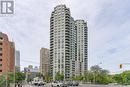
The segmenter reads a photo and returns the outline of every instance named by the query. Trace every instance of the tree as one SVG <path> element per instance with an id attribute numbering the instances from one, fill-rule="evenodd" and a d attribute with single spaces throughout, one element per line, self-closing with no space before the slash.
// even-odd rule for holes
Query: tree
<path id="1" fill-rule="evenodd" d="M 86 79 L 85 80 L 89 81 L 87 82 L 92 82 L 98 84 L 107 84 L 111 82 L 112 80 L 109 74 L 109 71 L 101 68 L 97 65 L 93 66 L 89 69 L 91 70 L 89 71 L 85 74 L 86 76 L 85 77 Z"/>
<path id="2" fill-rule="evenodd" d="M 117 83 L 126 85 L 130 85 L 130 71 L 124 71 L 124 72 L 120 74 L 116 74 L 113 78 Z"/>
<path id="3" fill-rule="evenodd" d="M 0 75 L 0 85 L 1 87 L 5 87 L 6 83 L 6 75 Z"/>
<path id="4" fill-rule="evenodd" d="M 63 81 L 64 79 L 64 74 L 59 72 L 57 72 L 55 78 L 57 81 Z"/>
<path id="5" fill-rule="evenodd" d="M 5 87 L 6 83 L 7 80 L 8 85 L 11 83 L 16 83 L 14 82 L 18 83 L 23 82 L 21 81 L 25 80 L 25 74 L 20 72 L 15 73 L 13 72 L 9 72 L 6 74 L 2 74 L 0 77 L 0 87 Z"/>
<path id="6" fill-rule="evenodd" d="M 126 71 L 122 73 L 123 84 L 128 85 L 130 85 L 130 71 Z"/>
<path id="7" fill-rule="evenodd" d="M 97 71 L 95 72 L 97 72 L 101 70 L 103 68 L 101 68 L 97 65 L 93 66 L 89 69 L 93 72 Z"/>
<path id="8" fill-rule="evenodd" d="M 51 82 L 52 80 L 52 78 L 48 73 L 45 77 L 45 81 L 47 82 Z"/>
<path id="9" fill-rule="evenodd" d="M 85 73 L 84 80 L 84 81 L 89 82 L 93 82 L 94 78 L 93 73 L 92 71 L 88 71 Z"/>
<path id="10" fill-rule="evenodd" d="M 72 80 L 81 81 L 83 80 L 83 76 L 81 75 L 73 77 L 72 76 Z"/>
<path id="11" fill-rule="evenodd" d="M 108 75 L 109 73 L 109 71 L 104 69 L 100 70 L 100 73 L 103 75 Z"/>
<path id="12" fill-rule="evenodd" d="M 41 77 L 43 78 L 44 77 L 43 74 L 40 73 L 36 73 L 36 77 L 42 78 Z"/>
<path id="13" fill-rule="evenodd" d="M 18 73 L 15 73 L 15 81 L 18 83 L 23 81 L 24 79 L 25 81 L 25 76 L 26 78 L 25 73 L 20 72 L 16 72 Z"/>
<path id="14" fill-rule="evenodd" d="M 113 78 L 116 83 L 122 84 L 123 79 L 122 78 L 121 74 L 116 74 L 116 76 L 115 74 Z"/>

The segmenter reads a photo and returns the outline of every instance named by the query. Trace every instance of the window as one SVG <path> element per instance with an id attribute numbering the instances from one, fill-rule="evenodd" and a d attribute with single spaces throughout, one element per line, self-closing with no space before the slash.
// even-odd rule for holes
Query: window
<path id="1" fill-rule="evenodd" d="M 0 37 L 1 40 L 4 40 L 2 39 L 4 38 Z"/>
<path id="2" fill-rule="evenodd" d="M 3 45 L 3 43 L 0 43 L 0 45 Z"/>
<path id="3" fill-rule="evenodd" d="M 1 62 L 3 60 L 1 59 L 0 59 Z"/>
<path id="4" fill-rule="evenodd" d="M 62 70 L 64 68 L 64 64 L 62 64 Z"/>
<path id="5" fill-rule="evenodd" d="M 3 71 L 1 70 L 0 70 L 1 73 Z"/>
<path id="6" fill-rule="evenodd" d="M 2 53 L 0 53 L 0 56 L 2 56 Z"/>
<path id="7" fill-rule="evenodd" d="M 0 67 L 2 67 L 2 64 L 0 64 Z"/>

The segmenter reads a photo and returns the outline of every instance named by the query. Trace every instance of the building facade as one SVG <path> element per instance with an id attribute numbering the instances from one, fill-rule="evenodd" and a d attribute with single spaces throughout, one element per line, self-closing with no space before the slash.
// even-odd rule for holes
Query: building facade
<path id="1" fill-rule="evenodd" d="M 74 74 L 79 75 L 84 75 L 85 73 L 86 71 L 87 73 L 88 67 L 88 37 L 87 33 L 88 33 L 87 23 L 83 20 L 77 20 L 75 21 L 77 33 L 77 53 L 76 64 L 75 62 L 76 66 L 75 64 L 76 68 L 75 71 L 76 69 L 76 73 Z"/>
<path id="2" fill-rule="evenodd" d="M 69 50 L 70 52 L 69 46 L 70 42 L 69 35 L 70 37 L 69 33 L 70 25 L 70 12 L 69 8 L 68 8 L 64 5 L 59 5 L 54 8 L 54 10 L 51 15 L 50 24 L 51 25 L 50 28 L 50 56 L 52 65 L 51 67 L 52 71 L 53 79 L 55 79 L 55 77 L 58 72 L 63 73 L 65 78 L 69 78 L 70 76 L 70 59 Z"/>
<path id="3" fill-rule="evenodd" d="M 10 60 L 9 58 L 10 62 L 10 72 L 14 72 L 15 68 L 15 43 L 14 42 L 10 42 Z"/>
<path id="4" fill-rule="evenodd" d="M 49 49 L 45 48 L 41 48 L 40 53 L 40 73 L 44 74 L 42 75 L 45 76 L 49 74 L 51 73 L 49 73 L 50 69 L 50 60 L 49 53 Z"/>
<path id="5" fill-rule="evenodd" d="M 16 50 L 15 53 L 15 70 L 16 72 L 20 72 L 20 51 Z"/>
<path id="6" fill-rule="evenodd" d="M 50 60 L 49 53 L 49 49 L 45 48 L 41 48 L 40 53 L 40 73 L 44 75 L 42 76 L 45 76 L 51 73 L 49 73 L 50 69 Z"/>
<path id="7" fill-rule="evenodd" d="M 51 15 L 50 22 L 50 59 L 51 69 L 51 73 L 53 77 L 53 80 L 55 80 L 55 75 L 56 77 L 57 72 L 63 73 L 64 75 L 64 79 L 68 79 L 77 75 L 83 75 L 87 70 L 87 61 L 88 63 L 87 58 L 88 60 L 87 53 L 87 24 L 83 21 L 81 20 L 75 21 L 71 15 L 70 11 L 69 7 L 68 9 L 65 5 L 59 5 L 55 7 L 54 10 Z M 78 41 L 83 41 L 79 43 Z M 83 32 L 78 32 L 81 31 Z"/>
<path id="8" fill-rule="evenodd" d="M 69 30 L 70 36 L 70 48 L 69 46 L 70 49 L 70 53 L 69 51 L 70 55 L 69 53 L 70 57 L 70 77 L 74 77 L 75 75 L 75 67 L 76 69 L 75 65 L 75 61 L 77 57 L 77 39 L 76 35 L 77 37 L 77 32 L 75 22 L 73 18 L 71 16 L 70 21 L 70 32 Z"/>
<path id="9" fill-rule="evenodd" d="M 14 67 L 15 63 L 14 64 L 15 60 L 15 55 L 14 57 L 15 53 L 14 50 L 15 52 L 15 47 L 14 43 L 9 41 L 8 38 L 9 37 L 5 34 L 1 32 L 0 33 L 0 74 L 8 72 L 13 72 L 14 71 Z"/>

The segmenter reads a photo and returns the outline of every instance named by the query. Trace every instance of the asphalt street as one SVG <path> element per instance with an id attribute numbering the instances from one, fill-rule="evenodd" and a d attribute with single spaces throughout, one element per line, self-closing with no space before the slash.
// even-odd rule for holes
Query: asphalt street
<path id="1" fill-rule="evenodd" d="M 118 85 L 97 85 L 85 84 L 81 84 L 78 86 L 68 86 L 71 87 L 130 87 L 130 86 L 126 86 Z M 22 87 L 51 87 L 51 84 L 48 84 L 44 86 L 39 86 L 29 85 L 25 85 Z"/>

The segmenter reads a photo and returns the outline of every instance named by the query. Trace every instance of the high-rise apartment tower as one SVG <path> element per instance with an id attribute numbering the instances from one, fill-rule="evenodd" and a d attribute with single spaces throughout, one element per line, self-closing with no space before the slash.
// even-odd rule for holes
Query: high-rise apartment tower
<path id="1" fill-rule="evenodd" d="M 88 61 L 87 52 L 87 24 L 83 20 L 79 20 L 75 21 L 71 15 L 70 11 L 69 7 L 68 9 L 65 5 L 59 5 L 55 7 L 53 12 L 51 13 L 50 24 L 50 57 L 51 73 L 52 77 L 53 75 L 53 80 L 55 80 L 55 77 L 58 72 L 64 75 L 64 79 L 68 79 L 77 75 L 83 75 L 87 70 Z"/>
<path id="2" fill-rule="evenodd" d="M 50 73 L 49 74 L 50 68 L 50 60 L 49 53 L 49 49 L 45 48 L 41 48 L 40 53 L 40 73 L 44 75 L 43 76 L 49 75 Z"/>

